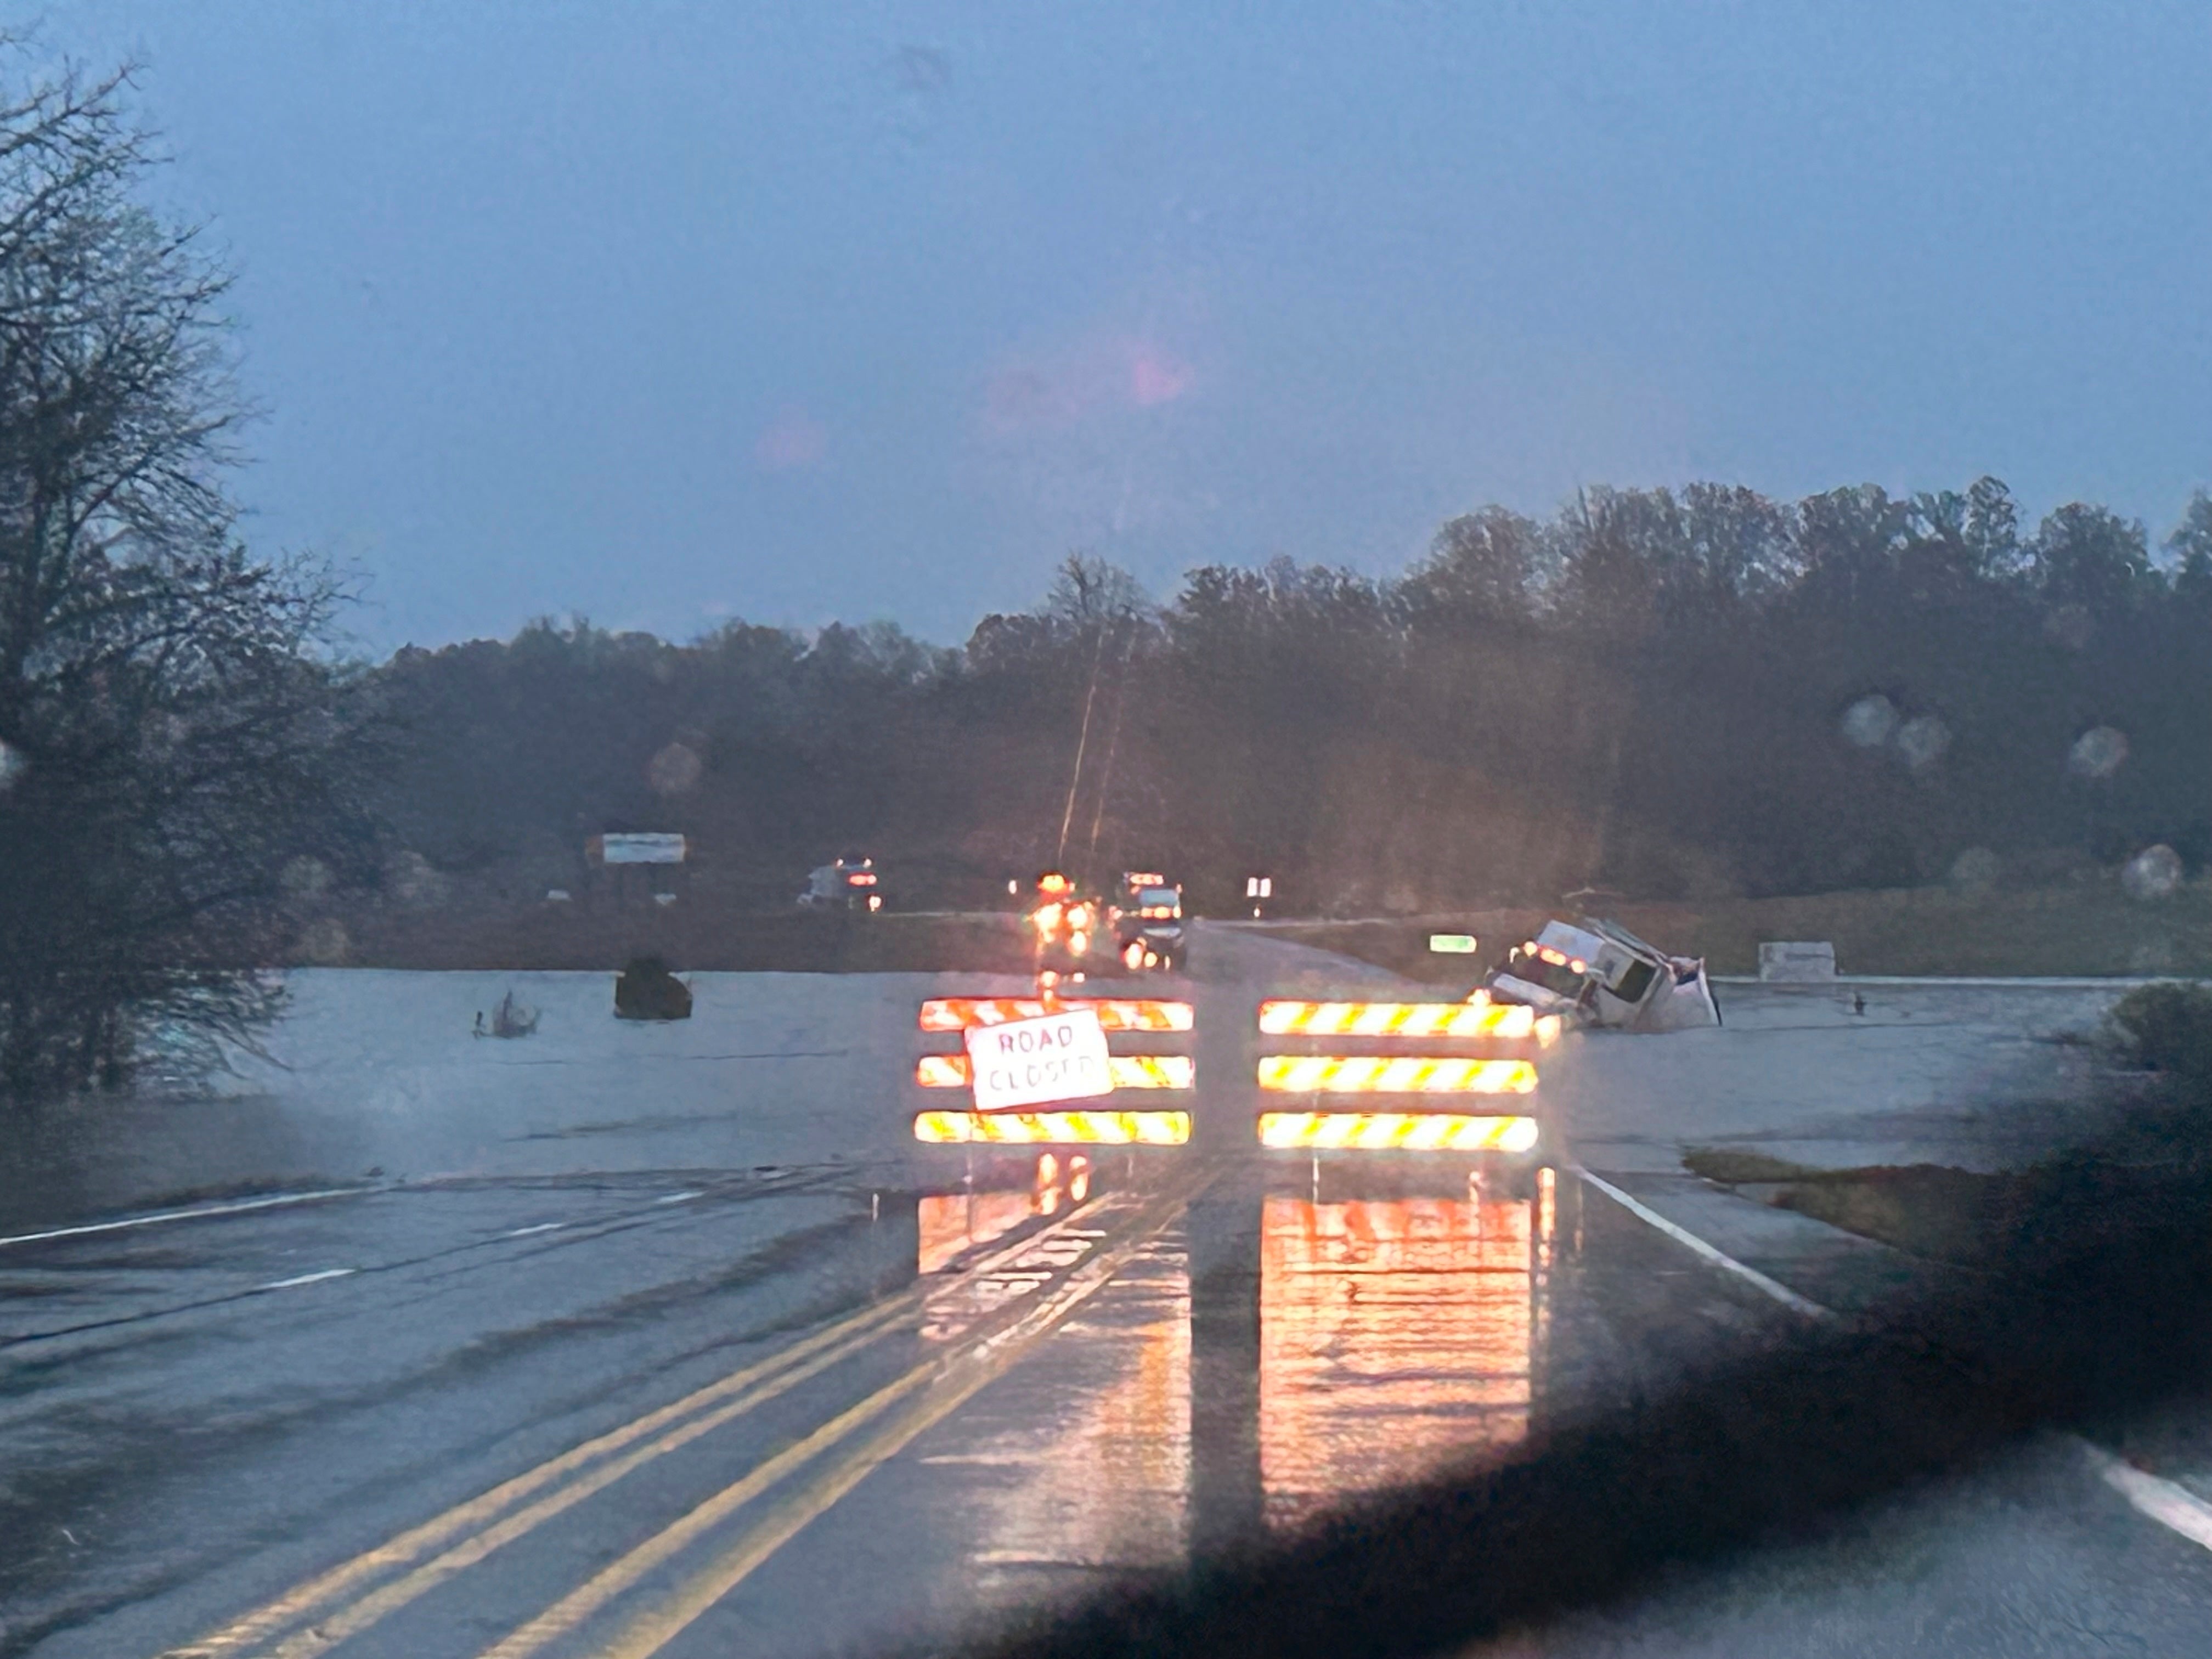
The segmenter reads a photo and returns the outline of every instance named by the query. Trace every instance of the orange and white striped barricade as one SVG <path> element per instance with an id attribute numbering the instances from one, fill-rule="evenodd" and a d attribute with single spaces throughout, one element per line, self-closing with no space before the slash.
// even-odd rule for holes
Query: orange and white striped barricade
<path id="1" fill-rule="evenodd" d="M 1263 1097 L 1288 1097 L 1260 1114 L 1256 1128 L 1261 1145 L 1269 1149 L 1344 1152 L 1389 1151 L 1523 1154 L 1534 1152 L 1542 1137 L 1536 1057 L 1561 1034 L 1559 1020 L 1522 1006 L 1496 1003 L 1480 992 L 1466 1002 L 1327 1001 L 1272 1000 L 1261 1003 L 1256 1018 L 1261 1037 L 1278 1039 L 1282 1051 L 1261 1054 L 1256 1080 Z"/>
<path id="2" fill-rule="evenodd" d="M 924 1090 L 971 1090 L 975 1077 L 968 1053 L 951 1051 L 951 1043 L 974 1030 L 1066 1012 L 1094 1013 L 1109 1042 L 1110 1095 L 1018 1110 L 975 1110 L 973 1100 L 922 1110 L 914 1117 L 914 1137 L 926 1143 L 969 1146 L 1182 1146 L 1192 1133 L 1187 1095 L 1194 1086 L 1194 1061 L 1187 1050 L 1194 1029 L 1194 1010 L 1188 1002 L 1152 999 L 1042 996 L 933 998 L 921 1003 L 917 1023 L 920 1031 L 947 1041 L 919 1057 L 914 1079 Z"/>

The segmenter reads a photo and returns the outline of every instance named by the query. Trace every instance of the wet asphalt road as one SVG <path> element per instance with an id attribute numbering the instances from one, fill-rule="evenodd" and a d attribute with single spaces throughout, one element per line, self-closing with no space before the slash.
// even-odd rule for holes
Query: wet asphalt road
<path id="1" fill-rule="evenodd" d="M 1472 1178 L 1467 1160 L 1389 1167 L 1200 1146 L 1178 1152 L 991 1156 L 911 1148 L 891 1135 L 866 1156 L 772 1167 L 435 1180 L 0 1247 L 0 1655 L 438 1656 L 817 1654 L 943 1648 L 1126 1574 L 1172 1573 L 1194 1553 L 1289 1534 L 1337 1504 L 1471 1460 L 1506 1460 L 1548 1423 L 1662 1393 L 1701 1358 L 1791 1339 L 1799 1316 L 1564 1170 L 1528 1186 Z M 2131 1510 L 2071 1445 L 2053 1442 L 1796 1543 L 1487 1649 L 1502 1655 L 2212 1652 L 2212 1553 Z M 1784 1241 L 1761 1263 L 1833 1300 L 1836 1252 L 1790 1254 Z M 1698 1203 L 1645 1182 L 1643 1197 L 1695 1222 Z M 1249 997 L 1250 961 L 1198 995 Z"/>
<path id="2" fill-rule="evenodd" d="M 1191 1549 L 1293 1527 L 1338 1499 L 1485 1448 L 1508 1454 L 1546 1411 L 1647 1385 L 1685 1349 L 1737 1336 L 1765 1316 L 1617 1209 L 1471 1189 L 1465 1170 L 1380 1185 L 1298 1164 L 1126 1162 L 1102 1156 L 1093 1169 L 997 1167 L 937 1191 L 884 1192 L 788 1174 L 684 1188 L 649 1181 L 463 1184 L 350 1197 L 13 1248 L 6 1283 L 9 1652 L 153 1655 L 214 1635 L 206 1652 L 386 1655 L 851 1650 L 988 1624 L 990 1611 L 1084 1591 L 1109 1571 L 1170 1569 Z M 381 1546 L 360 1577 L 259 1626 L 236 1618 Z M 521 1488 L 395 1550 L 389 1540 L 520 1479 Z M 659 1650 L 632 1627 L 678 1616 L 719 1590 Z M 796 1445 L 788 1476 L 750 1497 L 744 1482 Z"/>

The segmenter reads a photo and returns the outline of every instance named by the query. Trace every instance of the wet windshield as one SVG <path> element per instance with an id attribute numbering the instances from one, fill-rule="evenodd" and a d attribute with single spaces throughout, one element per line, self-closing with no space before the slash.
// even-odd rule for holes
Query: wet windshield
<path id="1" fill-rule="evenodd" d="M 1581 994 L 1590 982 L 1587 972 L 1576 970 L 1564 962 L 1554 963 L 1540 953 L 1516 949 L 1502 970 L 1510 976 L 1571 1000 Z"/>
<path id="2" fill-rule="evenodd" d="M 1550 1656 L 2212 1653 L 2212 31 L 2203 7 L 1693 5 L 1065 6 L 57 0 L 0 22 L 0 1659 L 707 1659 L 724 1655 Z"/>

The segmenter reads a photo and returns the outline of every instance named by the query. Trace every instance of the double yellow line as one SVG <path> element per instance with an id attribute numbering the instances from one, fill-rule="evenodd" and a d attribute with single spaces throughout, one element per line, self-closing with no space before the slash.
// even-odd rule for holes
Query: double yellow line
<path id="1" fill-rule="evenodd" d="M 311 1579 L 161 1659 L 313 1659 L 376 1624 L 640 1467 L 694 1441 L 868 1347 L 947 1287 L 939 1279 L 922 1281 L 629 1423 L 591 1439 Z M 905 1401 L 907 1409 L 855 1445 L 807 1487 L 793 1495 L 659 1606 L 640 1616 L 606 1652 L 641 1658 L 657 1650 L 876 1467 L 992 1380 L 1102 1285 L 1200 1188 L 1205 1178 L 1192 1173 L 1174 1182 L 1088 1251 L 1063 1279 L 986 1321 L 963 1342 L 923 1361 L 695 1508 L 487 1650 L 483 1659 L 522 1659 L 575 1629 L 656 1568 L 796 1471 Z M 981 1279 L 1115 1205 L 1110 1193 L 974 1265 L 962 1278 Z"/>

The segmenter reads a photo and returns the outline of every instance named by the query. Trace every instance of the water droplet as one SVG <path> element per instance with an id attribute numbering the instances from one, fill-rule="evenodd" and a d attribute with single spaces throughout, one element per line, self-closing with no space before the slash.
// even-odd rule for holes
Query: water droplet
<path id="1" fill-rule="evenodd" d="M 1908 765 L 1916 771 L 1928 769 L 1938 762 L 1949 747 L 1953 737 L 1946 723 L 1935 714 L 1922 714 L 1905 722 L 1898 730 L 1895 740 Z"/>
<path id="2" fill-rule="evenodd" d="M 665 796 L 686 793 L 697 783 L 703 768 L 698 754 L 688 745 L 679 741 L 670 743 L 653 756 L 647 768 L 647 781 L 653 791 Z"/>
<path id="3" fill-rule="evenodd" d="M 2093 779 L 2110 778 L 2127 758 L 2130 743 L 2124 733 L 2110 726 L 2099 726 L 2081 733 L 2070 747 L 2068 757 L 2068 769 L 2077 776 Z"/>
<path id="4" fill-rule="evenodd" d="M 1898 726 L 1899 711 L 1887 697 L 1875 693 L 1856 700 L 1844 711 L 1841 721 L 1842 732 L 1846 739 L 1861 747 L 1875 748 L 1887 742 Z"/>
<path id="5" fill-rule="evenodd" d="M 2180 857 L 2171 847 L 2160 842 L 2141 851 L 2122 870 L 2122 885 L 2130 896 L 2146 902 L 2170 896 L 2180 886 L 2184 872 Z"/>

